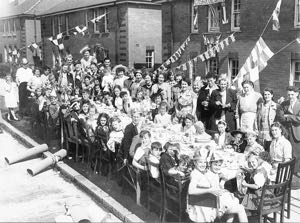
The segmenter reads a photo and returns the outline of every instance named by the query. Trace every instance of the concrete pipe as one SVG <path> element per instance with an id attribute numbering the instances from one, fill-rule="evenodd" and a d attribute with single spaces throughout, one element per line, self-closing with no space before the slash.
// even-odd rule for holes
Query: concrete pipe
<path id="1" fill-rule="evenodd" d="M 91 221 L 89 217 L 89 215 L 85 208 L 81 206 L 71 206 L 70 208 L 69 206 L 68 213 L 72 218 L 74 222 L 83 223 L 91 223 Z"/>
<path id="2" fill-rule="evenodd" d="M 31 168 L 27 169 L 27 171 L 30 175 L 34 176 L 50 166 L 55 164 L 56 163 L 60 160 L 64 158 L 67 154 L 67 151 L 63 149 L 62 149 L 57 152 L 46 158 L 40 162 L 35 166 Z"/>
<path id="3" fill-rule="evenodd" d="M 15 155 L 11 157 L 5 157 L 6 162 L 10 165 L 17 162 L 27 159 L 43 152 L 47 151 L 48 149 L 48 148 L 47 144 L 42 144 L 40 145 L 27 150 L 26 151 Z"/>

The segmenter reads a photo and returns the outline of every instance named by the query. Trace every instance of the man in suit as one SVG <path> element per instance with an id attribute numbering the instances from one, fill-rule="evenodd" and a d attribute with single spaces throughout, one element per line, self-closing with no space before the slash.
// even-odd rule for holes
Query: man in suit
<path id="1" fill-rule="evenodd" d="M 228 88 L 228 83 L 227 79 L 220 79 L 219 82 L 219 86 L 220 88 L 213 91 L 211 95 L 211 105 L 214 111 L 213 117 L 211 125 L 213 130 L 217 130 L 217 126 L 216 125 L 219 120 L 222 120 L 226 122 L 229 130 L 232 131 L 236 129 L 236 124 L 235 113 L 237 101 L 237 98 L 236 91 Z"/>
<path id="2" fill-rule="evenodd" d="M 207 129 L 212 129 L 211 122 L 213 112 L 213 108 L 211 102 L 211 95 L 214 90 L 219 89 L 219 88 L 216 84 L 216 74 L 212 73 L 209 72 L 206 76 L 207 84 L 200 89 L 197 100 L 197 107 L 196 112 L 198 120 L 202 121 Z"/>
<path id="3" fill-rule="evenodd" d="M 299 89 L 294 86 L 291 86 L 287 88 L 287 96 L 288 100 L 283 102 L 281 105 L 282 105 L 283 115 L 283 123 L 282 123 L 286 128 L 288 132 L 289 136 L 288 137 L 292 145 L 293 152 L 293 156 L 296 157 L 295 173 L 299 178 L 300 176 L 300 103 L 298 99 L 299 91 Z"/>

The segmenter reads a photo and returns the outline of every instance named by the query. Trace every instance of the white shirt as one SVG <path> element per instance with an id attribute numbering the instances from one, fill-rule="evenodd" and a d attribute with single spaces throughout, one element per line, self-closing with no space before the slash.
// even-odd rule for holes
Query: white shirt
<path id="1" fill-rule="evenodd" d="M 21 67 L 17 70 L 16 75 L 16 81 L 18 85 L 21 83 L 26 82 L 30 82 L 28 81 L 32 78 L 33 74 L 31 69 L 29 68 L 23 69 L 25 68 Z"/>

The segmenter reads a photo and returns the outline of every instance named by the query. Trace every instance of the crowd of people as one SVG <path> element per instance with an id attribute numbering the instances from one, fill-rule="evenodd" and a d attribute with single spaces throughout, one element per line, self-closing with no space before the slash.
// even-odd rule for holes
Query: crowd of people
<path id="1" fill-rule="evenodd" d="M 35 123 L 44 123 L 58 137 L 62 120 L 77 123 L 80 138 L 93 144 L 91 158 L 93 166 L 96 158 L 95 151 L 100 150 L 104 154 L 99 172 L 103 175 L 109 174 L 110 165 L 114 171 L 119 160 L 124 164 L 129 164 L 142 171 L 147 169 L 146 160 L 159 164 L 163 172 L 170 175 L 190 176 L 189 195 L 196 195 L 207 193 L 222 195 L 219 211 L 190 204 L 187 210 L 191 220 L 197 222 L 213 221 L 218 215 L 229 214 L 237 214 L 241 223 L 247 221 L 246 210 L 256 209 L 255 191 L 260 190 L 265 183 L 272 182 L 278 164 L 296 158 L 295 176 L 300 177 L 300 103 L 298 99 L 299 89 L 293 86 L 287 87 L 287 99 L 281 98 L 277 102 L 273 98 L 273 89 L 265 88 L 262 93 L 255 91 L 253 82 L 247 80 L 243 81 L 241 90 L 231 86 L 226 74 L 207 73 L 205 77 L 197 76 L 194 80 L 190 80 L 180 71 L 165 70 L 160 72 L 143 69 L 128 68 L 122 65 L 112 66 L 109 58 L 99 61 L 91 54 L 90 49 L 86 49 L 81 60 L 73 61 L 72 55 L 67 55 L 60 69 L 52 70 L 48 67 L 29 67 L 27 59 L 23 57 L 21 66 L 16 73 L 16 80 L 12 80 L 11 74 L 6 75 L 5 102 L 9 110 L 7 117 L 9 121 L 18 120 L 24 116 L 30 116 Z M 241 182 L 241 187 L 248 191 L 240 202 L 221 183 L 222 176 L 218 173 L 224 159 L 217 152 L 225 149 L 245 155 L 245 165 L 242 169 L 250 175 Z M 167 129 L 171 128 L 199 146 L 194 146 L 193 157 L 180 153 L 180 142 L 167 141 L 164 145 L 161 141 L 152 139 L 152 130 L 146 127 Z M 159 171 L 155 168 L 150 170 L 154 178 L 159 177 Z M 122 122 L 125 115 L 130 121 L 126 123 Z"/>

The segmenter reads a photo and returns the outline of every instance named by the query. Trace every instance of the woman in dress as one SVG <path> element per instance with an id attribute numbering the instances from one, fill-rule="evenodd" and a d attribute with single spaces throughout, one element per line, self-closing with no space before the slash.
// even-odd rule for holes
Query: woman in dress
<path id="1" fill-rule="evenodd" d="M 174 73 L 170 70 L 169 70 L 167 74 L 167 80 L 168 78 L 167 82 L 170 86 L 171 87 L 172 87 L 178 83 L 176 82 Z"/>
<path id="2" fill-rule="evenodd" d="M 158 75 L 157 83 L 152 86 L 152 94 L 158 93 L 160 91 L 162 95 L 163 99 L 163 100 L 167 101 L 169 107 L 171 104 L 171 88 L 169 84 L 165 82 L 164 83 L 165 79 L 163 72 Z"/>
<path id="3" fill-rule="evenodd" d="M 257 118 L 257 125 L 259 133 L 259 142 L 265 147 L 266 151 L 269 151 L 269 149 L 272 139 L 270 134 L 271 126 L 272 125 L 274 121 L 280 121 L 280 117 L 279 113 L 281 110 L 281 106 L 273 101 L 273 90 L 269 88 L 265 88 L 263 92 L 263 101 L 258 105 Z"/>
<path id="4" fill-rule="evenodd" d="M 177 102 L 175 108 L 176 115 L 180 120 L 180 118 L 184 118 L 187 114 L 191 114 L 191 115 L 195 116 L 196 108 L 197 104 L 197 96 L 190 87 L 190 83 L 188 80 L 184 79 L 181 82 L 180 92 L 178 96 Z"/>
<path id="5" fill-rule="evenodd" d="M 287 140 L 283 134 L 283 126 L 278 122 L 274 122 L 271 126 L 271 133 L 272 141 L 270 147 L 270 155 L 273 162 L 273 166 L 277 167 L 279 163 L 286 162 L 292 159 L 292 147 L 291 142 Z"/>
<path id="6" fill-rule="evenodd" d="M 9 109 L 8 115 L 7 117 L 9 121 L 12 120 L 20 120 L 16 117 L 14 109 L 18 107 L 18 103 L 17 90 L 17 86 L 15 82 L 12 82 L 10 74 L 6 76 L 6 81 L 4 87 L 5 92 L 4 96 L 5 102 L 6 107 Z"/>
<path id="7" fill-rule="evenodd" d="M 262 98 L 261 94 L 259 93 L 254 91 L 254 83 L 251 81 L 245 80 L 242 84 L 243 89 L 244 93 L 239 97 L 236 109 L 237 109 L 236 115 L 237 116 L 235 117 L 240 119 L 240 127 L 242 131 L 246 131 L 250 130 L 251 131 L 256 129 L 256 123 L 257 105 L 261 102 Z"/>
<path id="8" fill-rule="evenodd" d="M 143 84 L 144 82 L 142 75 L 142 71 L 140 70 L 136 70 L 135 75 L 135 79 L 133 83 L 132 83 L 130 88 L 131 96 L 132 99 L 135 99 L 137 91 Z"/>

